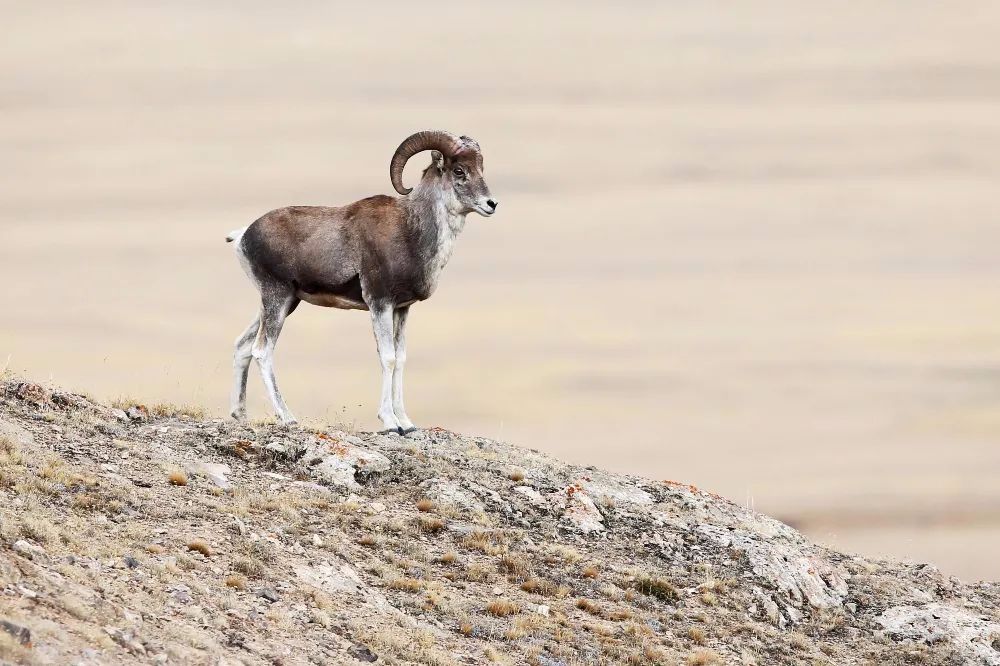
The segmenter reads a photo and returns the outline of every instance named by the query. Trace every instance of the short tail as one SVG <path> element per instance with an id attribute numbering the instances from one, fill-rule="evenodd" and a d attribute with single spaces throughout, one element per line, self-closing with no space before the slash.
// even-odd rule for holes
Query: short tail
<path id="1" fill-rule="evenodd" d="M 244 227 L 231 231 L 226 237 L 226 242 L 229 243 L 239 240 L 243 235 L 247 228 L 248 227 Z"/>

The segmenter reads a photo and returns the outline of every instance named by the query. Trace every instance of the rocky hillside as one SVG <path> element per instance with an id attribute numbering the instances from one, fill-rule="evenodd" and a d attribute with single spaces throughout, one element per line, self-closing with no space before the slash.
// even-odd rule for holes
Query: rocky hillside
<path id="1" fill-rule="evenodd" d="M 821 548 L 780 522 L 683 483 L 623 476 L 572 466 L 533 451 L 436 428 L 402 436 L 207 420 L 195 409 L 130 404 L 102 405 L 84 396 L 7 377 L 0 386 L 0 662 L 64 664 L 178 663 L 207 664 L 487 664 L 1000 664 L 1000 590 L 994 583 L 965 584 L 926 565 L 878 561 Z"/>

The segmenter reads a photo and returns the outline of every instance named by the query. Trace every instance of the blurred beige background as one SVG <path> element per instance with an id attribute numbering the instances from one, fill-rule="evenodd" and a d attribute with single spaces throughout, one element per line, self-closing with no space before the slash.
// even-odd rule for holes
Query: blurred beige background
<path id="1" fill-rule="evenodd" d="M 433 127 L 470 134 L 483 144 L 489 181 L 502 206 L 494 219 L 471 218 L 435 298 L 413 310 L 408 371 L 408 411 L 420 423 L 497 437 L 584 463 L 693 483 L 775 515 L 838 548 L 929 561 L 964 578 L 1000 578 L 1000 224 L 1000 4 L 988 2 L 788 2 L 747 3 L 501 4 L 355 3 L 5 3 L 0 58 L 0 366 L 104 396 L 200 403 L 225 413 L 232 341 L 252 317 L 256 296 L 222 237 L 270 209 L 289 204 L 339 204 L 391 190 L 386 170 L 392 150 L 411 131 Z M 377 363 L 366 314 L 302 306 L 290 320 L 277 350 L 277 373 L 292 409 L 302 418 L 376 427 Z M 256 369 L 249 386 L 254 416 L 268 414 Z M 427 161 L 420 156 L 406 173 L 409 182 Z"/>

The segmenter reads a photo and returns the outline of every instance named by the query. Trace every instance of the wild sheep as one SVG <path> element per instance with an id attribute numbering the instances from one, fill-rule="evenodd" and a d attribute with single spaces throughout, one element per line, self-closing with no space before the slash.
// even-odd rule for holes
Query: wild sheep
<path id="1" fill-rule="evenodd" d="M 402 433 L 415 429 L 403 406 L 403 373 L 406 360 L 406 324 L 411 304 L 431 297 L 469 213 L 474 212 L 489 218 L 498 207 L 484 179 L 481 147 L 471 138 L 442 131 L 421 131 L 410 136 L 398 146 L 390 162 L 390 180 L 400 197 L 376 195 L 342 207 L 293 206 L 274 210 L 226 237 L 233 242 L 242 267 L 261 294 L 260 313 L 235 342 L 231 416 L 245 420 L 246 386 L 251 358 L 256 359 L 274 409 L 284 425 L 296 423 L 277 388 L 273 366 L 273 351 L 285 319 L 303 301 L 319 306 L 370 311 L 382 373 L 382 385 L 378 416 L 386 430 Z M 403 167 L 414 154 L 431 149 L 433 160 L 414 189 L 402 185 Z"/>

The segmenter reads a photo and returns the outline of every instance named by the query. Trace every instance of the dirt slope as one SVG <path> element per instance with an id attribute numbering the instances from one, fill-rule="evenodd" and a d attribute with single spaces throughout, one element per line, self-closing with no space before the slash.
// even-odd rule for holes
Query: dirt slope
<path id="1" fill-rule="evenodd" d="M 928 566 L 871 560 L 821 548 L 780 522 L 684 484 L 624 476 L 573 466 L 529 450 L 437 429 L 402 436 L 203 420 L 198 410 L 172 406 L 100 405 L 83 396 L 8 377 L 0 387 L 0 662 L 47 664 L 199 663 L 574 664 L 1000 664 L 1000 589 L 994 584 L 967 585 Z"/>

